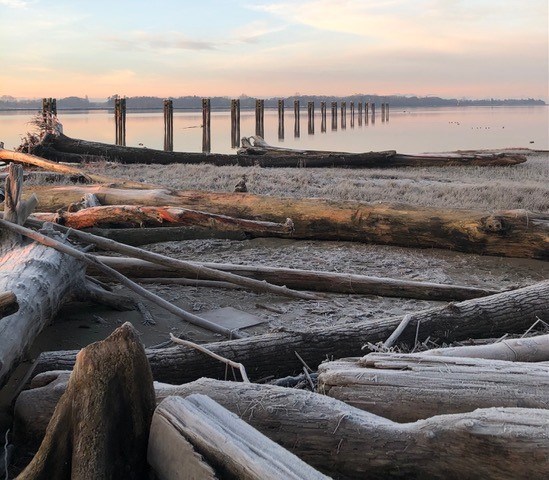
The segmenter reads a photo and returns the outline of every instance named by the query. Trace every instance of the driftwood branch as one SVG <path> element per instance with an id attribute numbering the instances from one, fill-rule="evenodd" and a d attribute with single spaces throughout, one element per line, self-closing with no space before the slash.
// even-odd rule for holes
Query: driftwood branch
<path id="1" fill-rule="evenodd" d="M 189 262 L 199 269 L 191 278 L 208 278 L 211 269 L 233 274 L 252 278 L 256 281 L 261 281 L 297 289 L 336 293 L 360 294 L 431 300 L 465 300 L 495 294 L 497 290 L 459 285 L 453 285 L 377 277 L 353 274 L 253 265 L 245 265 L 225 264 L 209 262 Z M 143 278 L 165 277 L 185 275 L 190 277 L 189 273 L 183 269 L 175 268 L 175 262 L 171 265 L 165 264 L 159 266 L 159 262 L 146 261 L 143 255 L 138 259 L 98 256 L 101 261 L 131 278 Z M 129 250 L 124 252 L 121 248 L 118 253 L 129 254 Z M 207 271 L 206 276 L 201 272 Z"/>
<path id="2" fill-rule="evenodd" d="M 38 242 L 75 258 L 88 265 L 92 265 L 107 275 L 115 279 L 128 288 L 180 318 L 193 324 L 209 330 L 215 332 L 223 334 L 231 338 L 241 338 L 242 335 L 234 331 L 221 326 L 186 311 L 174 305 L 151 292 L 150 292 L 111 268 L 105 265 L 91 255 L 87 254 L 47 236 L 24 227 L 12 224 L 4 220 L 0 220 L 0 225 L 14 232 L 21 234 Z"/>
<path id="3" fill-rule="evenodd" d="M 243 364 L 230 360 L 215 353 L 202 346 L 190 341 L 184 340 L 177 337 L 170 333 L 170 339 L 173 343 L 193 348 L 210 356 L 215 359 L 220 361 L 234 368 L 239 369 L 244 382 L 250 382 Z"/>
<path id="4" fill-rule="evenodd" d="M 135 258 L 152 262 L 158 265 L 163 265 L 196 278 L 229 282 L 238 285 L 260 292 L 268 292 L 289 297 L 310 300 L 319 298 L 317 296 L 306 292 L 301 292 L 287 288 L 284 286 L 273 285 L 266 282 L 248 278 L 199 265 L 196 265 L 191 262 L 175 259 L 159 254 L 141 249 L 136 247 L 125 245 L 110 239 L 106 239 L 89 233 L 71 229 L 57 225 L 52 224 L 52 228 L 65 232 L 70 236 L 76 238 L 89 244 L 93 244 L 105 250 L 130 255 Z M 101 263 L 106 263 L 102 259 Z"/>

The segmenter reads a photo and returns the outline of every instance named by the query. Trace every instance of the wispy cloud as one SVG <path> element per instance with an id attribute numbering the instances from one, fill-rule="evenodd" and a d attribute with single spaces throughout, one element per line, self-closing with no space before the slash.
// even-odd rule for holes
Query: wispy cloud
<path id="1" fill-rule="evenodd" d="M 178 32 L 156 33 L 138 31 L 124 33 L 124 36 L 114 35 L 104 37 L 103 40 L 116 49 L 127 50 L 170 50 L 174 49 L 193 50 L 215 50 L 220 45 L 216 42 L 190 39 Z"/>
<path id="2" fill-rule="evenodd" d="M 28 7 L 30 2 L 23 0 L 0 0 L 0 5 L 3 5 L 12 8 L 26 8 Z"/>

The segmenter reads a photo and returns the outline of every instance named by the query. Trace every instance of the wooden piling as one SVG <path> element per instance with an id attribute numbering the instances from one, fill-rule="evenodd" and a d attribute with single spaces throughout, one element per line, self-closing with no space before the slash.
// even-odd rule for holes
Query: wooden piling
<path id="1" fill-rule="evenodd" d="M 344 130 L 346 129 L 347 112 L 346 109 L 346 102 L 344 101 L 345 102 L 341 102 L 341 129 Z"/>
<path id="2" fill-rule="evenodd" d="M 164 115 L 164 151 L 173 152 L 173 101 L 170 99 L 165 99 L 163 103 Z"/>
<path id="3" fill-rule="evenodd" d="M 382 123 L 385 123 L 385 102 L 382 102 L 381 105 L 381 117 Z"/>
<path id="4" fill-rule="evenodd" d="M 284 137 L 284 122 L 285 106 L 284 99 L 279 99 L 278 102 L 278 139 L 283 141 Z"/>
<path id="5" fill-rule="evenodd" d="M 385 114 L 386 120 L 388 123 L 389 119 L 389 103 L 386 103 Z"/>
<path id="6" fill-rule="evenodd" d="M 358 125 L 361 126 L 362 126 L 363 120 L 362 116 L 363 114 L 363 102 L 358 102 Z"/>
<path id="7" fill-rule="evenodd" d="M 332 131 L 336 131 L 337 129 L 337 102 L 332 102 L 331 105 L 331 110 L 332 114 L 331 119 L 331 127 Z"/>
<path id="8" fill-rule="evenodd" d="M 115 98 L 115 112 L 114 110 L 115 118 L 115 145 L 126 146 L 126 98 Z"/>
<path id="9" fill-rule="evenodd" d="M 294 100 L 294 137 L 299 139 L 300 135 L 300 101 L 298 100 Z"/>
<path id="10" fill-rule="evenodd" d="M 350 124 L 351 128 L 354 128 L 355 120 L 355 106 L 354 102 L 350 102 Z"/>
<path id="11" fill-rule="evenodd" d="M 54 119 L 57 115 L 56 98 L 43 98 L 42 103 L 42 115 L 44 126 L 46 131 L 51 131 L 53 127 L 54 123 Z"/>
<path id="12" fill-rule="evenodd" d="M 264 100 L 260 99 L 256 99 L 255 106 L 255 117 L 256 123 L 255 130 L 255 134 L 264 138 Z"/>
<path id="13" fill-rule="evenodd" d="M 372 102 L 371 105 L 371 118 L 372 124 L 374 124 L 376 119 L 375 118 L 375 114 L 376 106 L 374 102 Z"/>
<path id="14" fill-rule="evenodd" d="M 314 132 L 314 117 L 315 113 L 314 102 L 310 101 L 312 102 L 308 102 L 308 134 L 313 136 Z"/>
<path id="15" fill-rule="evenodd" d="M 231 148 L 238 148 L 240 140 L 240 104 L 238 99 L 232 99 L 231 102 Z"/>
<path id="16" fill-rule="evenodd" d="M 326 131 L 326 102 L 322 101 L 320 105 L 321 111 L 321 133 L 325 133 Z"/>
<path id="17" fill-rule="evenodd" d="M 202 128 L 203 132 L 202 141 L 202 149 L 203 153 L 211 153 L 211 103 L 209 98 L 202 98 L 202 121 L 203 119 Z"/>

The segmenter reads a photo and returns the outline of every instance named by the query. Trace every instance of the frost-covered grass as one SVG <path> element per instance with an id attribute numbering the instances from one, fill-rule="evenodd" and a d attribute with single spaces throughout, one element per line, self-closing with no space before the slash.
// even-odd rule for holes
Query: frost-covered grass
<path id="1" fill-rule="evenodd" d="M 180 190 L 194 189 L 199 190 L 232 191 L 244 173 L 247 177 L 248 192 L 278 196 L 305 197 L 320 197 L 338 200 L 374 201 L 395 202 L 426 206 L 491 210 L 523 208 L 532 211 L 549 212 L 549 154 L 545 152 L 528 152 L 528 162 L 519 165 L 504 167 L 441 167 L 385 169 L 267 169 L 256 167 L 217 167 L 210 165 L 125 165 L 108 163 L 90 164 L 86 167 L 98 173 L 124 178 L 149 182 Z"/>

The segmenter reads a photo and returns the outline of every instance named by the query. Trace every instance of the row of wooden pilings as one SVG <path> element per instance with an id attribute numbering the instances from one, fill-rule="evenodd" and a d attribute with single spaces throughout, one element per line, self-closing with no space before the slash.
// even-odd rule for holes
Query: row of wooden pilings
<path id="1" fill-rule="evenodd" d="M 122 146 L 126 145 L 126 98 L 116 98 L 114 105 L 115 131 L 115 143 Z M 209 98 L 203 98 L 202 103 L 202 151 L 208 154 L 211 150 L 211 103 Z M 167 99 L 163 101 L 164 121 L 164 151 L 173 151 L 173 100 Z M 240 143 L 240 99 L 232 99 L 230 105 L 231 129 L 231 148 L 237 148 Z M 376 121 L 376 104 L 372 102 L 357 102 L 357 116 L 359 126 Z M 264 138 L 264 99 L 257 99 L 255 103 L 255 134 Z M 283 140 L 285 136 L 285 101 L 281 98 L 278 102 L 278 139 Z M 57 115 L 56 100 L 51 98 L 43 98 L 43 116 L 45 121 Z M 311 101 L 307 103 L 308 134 L 315 134 L 315 103 Z M 294 137 L 299 138 L 301 134 L 300 129 L 300 118 L 301 108 L 299 100 L 294 100 Z M 321 120 L 320 129 L 322 133 L 327 132 L 327 103 L 323 101 L 320 104 L 320 114 Z M 338 102 L 331 102 L 331 130 L 335 132 L 338 128 Z M 347 126 L 347 102 L 343 101 L 340 105 L 340 129 L 345 130 Z M 384 102 L 381 105 L 381 119 L 384 123 L 389 120 L 389 104 Z M 350 127 L 355 128 L 355 102 L 350 102 Z"/>

